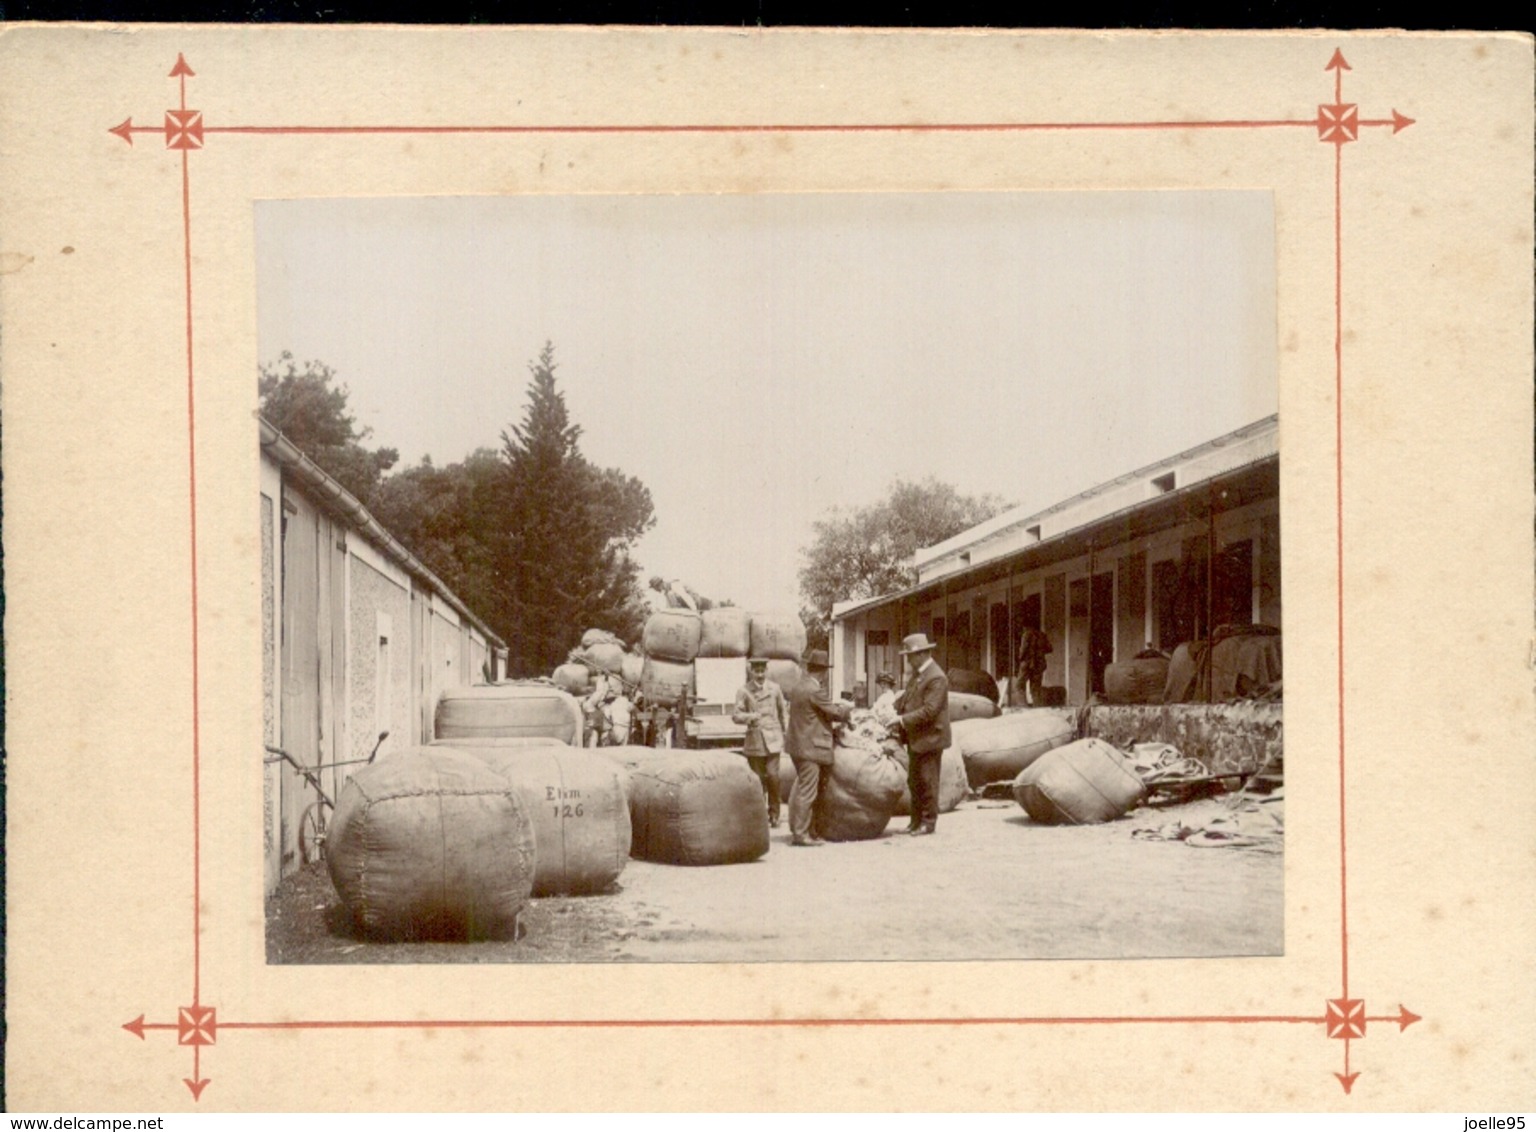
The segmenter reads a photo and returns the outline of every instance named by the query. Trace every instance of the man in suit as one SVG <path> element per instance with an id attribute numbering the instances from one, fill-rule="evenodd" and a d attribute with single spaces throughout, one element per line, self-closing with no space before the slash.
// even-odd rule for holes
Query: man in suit
<path id="1" fill-rule="evenodd" d="M 777 828 L 780 823 L 779 757 L 784 748 L 788 713 L 787 703 L 779 684 L 766 678 L 767 662 L 766 658 L 753 658 L 748 661 L 748 681 L 738 692 L 734 704 L 732 721 L 746 726 L 742 753 L 761 782 L 766 796 L 770 828 Z"/>
<path id="2" fill-rule="evenodd" d="M 788 692 L 789 726 L 786 743 L 796 774 L 789 806 L 791 845 L 812 846 L 823 844 L 812 832 L 812 819 L 823 776 L 831 770 L 834 749 L 833 722 L 847 722 L 852 706 L 832 701 L 827 687 L 828 657 L 824 650 L 813 650 L 805 658 L 807 675 Z"/>
<path id="3" fill-rule="evenodd" d="M 923 632 L 905 637 L 901 654 L 907 661 L 910 671 L 906 687 L 894 704 L 898 717 L 889 729 L 892 736 L 904 741 L 908 750 L 908 782 L 912 805 L 912 816 L 907 833 L 917 836 L 936 833 L 941 757 L 951 740 L 948 712 L 948 679 L 933 659 L 934 645 Z"/>

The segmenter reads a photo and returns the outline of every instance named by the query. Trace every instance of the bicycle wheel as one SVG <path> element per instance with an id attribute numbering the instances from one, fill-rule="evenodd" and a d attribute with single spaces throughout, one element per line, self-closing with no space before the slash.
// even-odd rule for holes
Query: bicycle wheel
<path id="1" fill-rule="evenodd" d="M 314 866 L 323 860 L 326 831 L 325 807 L 319 802 L 311 803 L 302 813 L 298 829 L 298 844 L 301 862 L 307 866 Z"/>

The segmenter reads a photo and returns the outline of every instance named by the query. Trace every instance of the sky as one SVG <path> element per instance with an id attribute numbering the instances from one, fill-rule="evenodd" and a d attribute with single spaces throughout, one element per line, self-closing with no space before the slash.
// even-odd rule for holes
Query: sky
<path id="1" fill-rule="evenodd" d="M 762 611 L 799 609 L 797 573 L 819 517 L 881 500 L 896 479 L 937 479 L 1035 510 L 1277 411 L 1273 200 L 1267 191 L 1126 192 L 454 197 L 267 201 L 256 204 L 258 343 L 262 363 L 284 351 L 334 367 L 372 444 L 396 447 L 404 467 L 428 455 L 441 467 L 500 440 L 525 411 L 529 363 L 552 341 L 559 382 L 587 459 L 638 477 L 652 492 L 657 524 L 635 548 L 642 574 L 680 578 L 704 595 Z"/>

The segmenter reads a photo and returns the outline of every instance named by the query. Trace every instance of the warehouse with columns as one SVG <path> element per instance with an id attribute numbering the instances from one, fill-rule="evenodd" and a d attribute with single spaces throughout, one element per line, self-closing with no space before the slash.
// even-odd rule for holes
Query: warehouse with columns
<path id="1" fill-rule="evenodd" d="M 835 690 L 853 693 L 884 671 L 900 677 L 900 642 L 908 633 L 925 632 L 936 644 L 941 667 L 987 672 L 1002 682 L 1014 674 L 1020 638 L 1026 626 L 1043 632 L 1051 645 L 1043 682 L 1061 702 L 1076 706 L 1103 692 L 1105 668 L 1153 649 L 1171 654 L 1180 644 L 1207 639 L 1218 626 L 1281 626 L 1281 530 L 1279 510 L 1278 417 L 1272 416 L 1101 484 L 1039 511 L 1014 508 L 916 554 L 917 583 L 903 592 L 834 605 L 831 643 Z"/>

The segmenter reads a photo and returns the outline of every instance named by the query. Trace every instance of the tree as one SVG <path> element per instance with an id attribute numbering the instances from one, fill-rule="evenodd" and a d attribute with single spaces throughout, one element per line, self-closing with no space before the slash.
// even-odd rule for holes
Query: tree
<path id="1" fill-rule="evenodd" d="M 502 434 L 506 474 L 491 510 L 498 521 L 487 539 L 495 592 L 492 598 L 493 625 L 509 644 L 509 669 L 517 676 L 548 672 L 563 659 L 585 628 L 600 626 L 629 639 L 638 634 L 643 617 L 637 586 L 638 566 L 631 556 L 632 545 L 655 523 L 650 492 L 640 481 L 615 469 L 596 468 L 583 457 L 578 444 L 582 429 L 571 421 L 564 397 L 556 385 L 553 345 L 548 343 L 531 366 L 527 408 L 521 422 Z"/>
<path id="2" fill-rule="evenodd" d="M 884 501 L 855 509 L 835 508 L 813 525 L 813 541 L 801 551 L 803 564 L 799 576 L 803 604 L 801 614 L 813 647 L 825 647 L 833 602 L 882 596 L 915 584 L 917 577 L 910 560 L 918 549 L 941 542 L 989 518 L 1009 506 L 997 495 L 967 496 L 930 477 L 920 482 L 896 480 Z"/>
<path id="3" fill-rule="evenodd" d="M 418 464 L 382 480 L 369 505 L 376 518 L 475 611 L 489 610 L 493 586 L 487 545 L 482 533 L 492 526 L 492 512 L 507 469 L 498 452 L 481 447 L 463 461 L 438 469 L 427 456 Z"/>
<path id="4" fill-rule="evenodd" d="M 358 428 L 354 417 L 348 411 L 349 388 L 342 383 L 333 384 L 337 372 L 323 362 L 310 360 L 300 366 L 289 351 L 283 351 L 275 362 L 258 367 L 259 404 L 261 415 L 361 501 L 368 505 L 383 476 L 398 460 L 398 450 L 391 448 L 368 449 L 361 443 L 373 434 L 369 427 Z"/>

